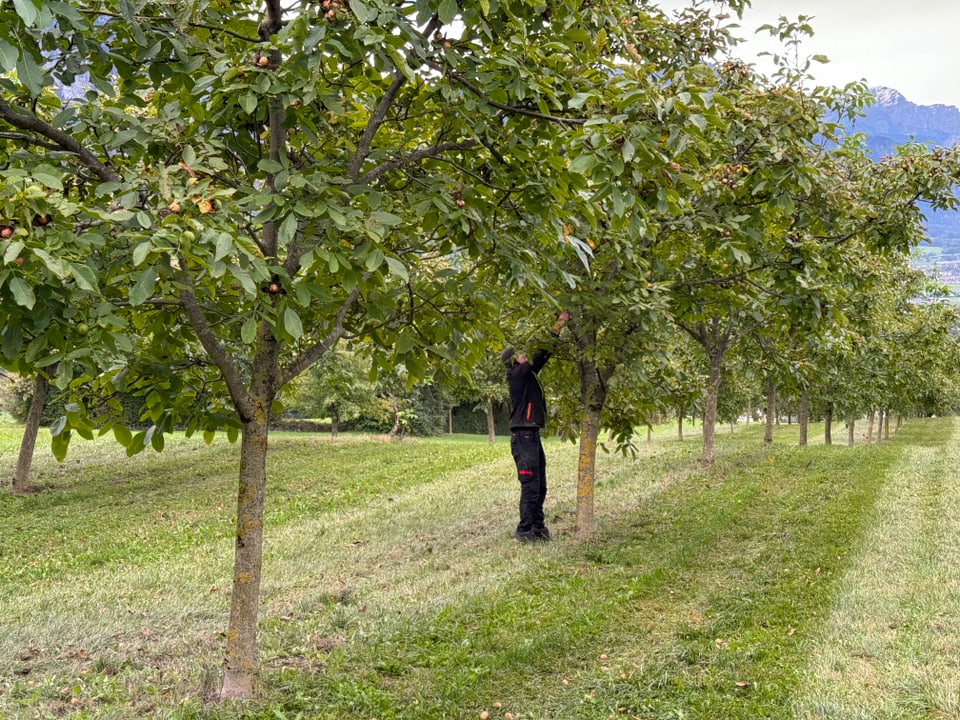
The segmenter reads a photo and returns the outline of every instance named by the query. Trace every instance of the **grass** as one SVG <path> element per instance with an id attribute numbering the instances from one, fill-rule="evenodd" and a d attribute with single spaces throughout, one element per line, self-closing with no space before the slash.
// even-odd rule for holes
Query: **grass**
<path id="1" fill-rule="evenodd" d="M 507 443 L 466 436 L 387 443 L 370 438 L 275 434 L 271 437 L 258 698 L 245 704 L 214 705 L 229 600 L 237 446 L 175 438 L 162 455 L 126 456 L 107 442 L 78 443 L 60 467 L 38 452 L 35 480 L 43 491 L 22 498 L 0 493 L 0 718 L 155 718 L 229 720 L 456 718 L 576 719 L 627 718 L 936 718 L 960 716 L 956 594 L 960 573 L 950 564 L 960 542 L 957 426 L 952 419 L 910 421 L 894 439 L 878 445 L 796 447 L 796 426 L 780 427 L 774 445 L 764 445 L 758 424 L 718 433 L 718 462 L 707 471 L 697 468 L 698 439 L 677 442 L 674 428 L 661 428 L 636 459 L 600 455 L 597 494 L 598 535 L 590 543 L 572 543 L 576 447 L 548 441 L 548 519 L 556 542 L 524 547 L 511 540 L 518 494 Z M 19 430 L 0 426 L 0 455 L 13 465 Z"/>

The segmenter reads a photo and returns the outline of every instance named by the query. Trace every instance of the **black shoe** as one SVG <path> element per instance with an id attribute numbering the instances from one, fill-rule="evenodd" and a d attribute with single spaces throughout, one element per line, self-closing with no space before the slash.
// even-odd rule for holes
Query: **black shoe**
<path id="1" fill-rule="evenodd" d="M 542 538 L 538 537 L 534 530 L 524 531 L 516 530 L 514 534 L 515 539 L 522 543 L 528 543 L 539 542 Z"/>
<path id="2" fill-rule="evenodd" d="M 548 528 L 544 526 L 545 527 L 535 527 L 532 532 L 537 539 L 541 541 L 550 541 L 551 539 L 550 533 Z"/>

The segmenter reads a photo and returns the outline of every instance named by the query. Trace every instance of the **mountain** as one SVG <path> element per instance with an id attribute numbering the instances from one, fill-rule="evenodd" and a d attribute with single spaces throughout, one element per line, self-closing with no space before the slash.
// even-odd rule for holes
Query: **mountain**
<path id="1" fill-rule="evenodd" d="M 867 134 L 867 143 L 876 158 L 895 153 L 895 147 L 910 141 L 914 141 L 941 146 L 949 146 L 960 143 L 960 109 L 942 104 L 925 106 L 912 103 L 896 90 L 884 87 L 871 88 L 877 102 L 867 109 L 865 117 L 857 119 L 849 129 Z"/>
<path id="2" fill-rule="evenodd" d="M 960 144 L 960 108 L 940 104 L 928 106 L 912 103 L 896 90 L 884 87 L 871 88 L 876 99 L 875 103 L 865 110 L 865 116 L 856 120 L 847 131 L 864 133 L 869 150 L 874 158 L 895 154 L 897 146 L 911 141 L 946 147 Z M 928 208 L 924 211 L 926 232 L 929 242 L 922 244 L 913 263 L 917 267 L 936 274 L 941 281 L 954 287 L 956 292 L 960 293 L 960 211 L 934 211 Z"/>

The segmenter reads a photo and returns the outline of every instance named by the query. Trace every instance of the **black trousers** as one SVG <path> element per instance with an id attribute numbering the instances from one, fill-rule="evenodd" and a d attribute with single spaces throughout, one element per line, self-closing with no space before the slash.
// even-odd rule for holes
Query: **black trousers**
<path id="1" fill-rule="evenodd" d="M 520 517 L 516 532 L 525 533 L 545 527 L 543 507 L 547 489 L 545 470 L 545 457 L 539 433 L 536 428 L 513 430 L 511 436 L 511 451 L 517 468 L 520 491 L 519 511 Z"/>

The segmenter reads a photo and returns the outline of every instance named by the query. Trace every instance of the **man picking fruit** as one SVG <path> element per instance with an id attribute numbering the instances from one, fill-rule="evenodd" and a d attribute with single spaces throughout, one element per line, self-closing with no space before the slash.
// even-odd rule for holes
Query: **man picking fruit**
<path id="1" fill-rule="evenodd" d="M 516 539 L 521 542 L 550 541 L 550 534 L 545 522 L 543 507 L 547 489 L 545 471 L 545 457 L 540 434 L 545 426 L 547 412 L 544 394 L 538 378 L 538 373 L 545 365 L 551 354 L 549 349 L 542 347 L 533 352 L 532 362 L 524 352 L 519 353 L 514 361 L 514 348 L 507 348 L 500 357 L 506 368 L 512 411 L 510 420 L 511 434 L 511 451 L 516 465 L 520 487 L 520 499 L 519 506 L 520 520 L 515 532 Z M 571 317 L 569 311 L 562 311 L 550 331 L 556 339 Z"/>

